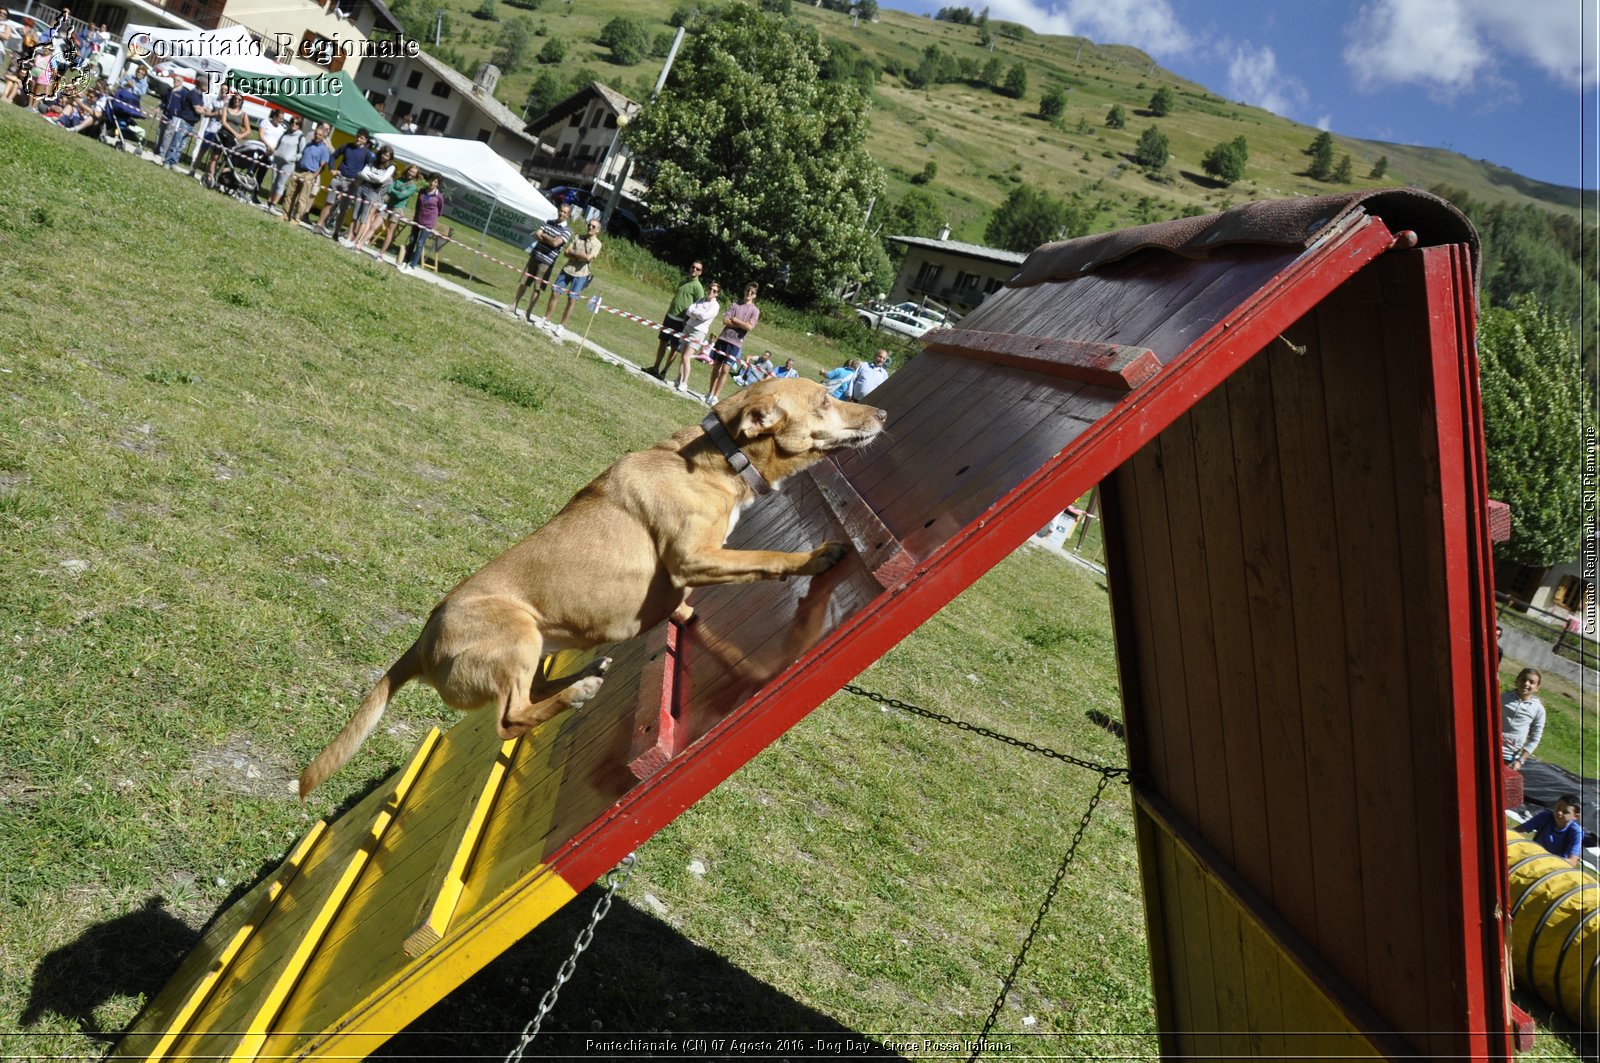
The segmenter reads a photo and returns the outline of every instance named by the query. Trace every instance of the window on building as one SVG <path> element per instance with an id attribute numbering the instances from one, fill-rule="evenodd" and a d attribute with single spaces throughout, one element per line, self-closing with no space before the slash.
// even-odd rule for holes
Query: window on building
<path id="1" fill-rule="evenodd" d="M 338 71 L 345 65 L 346 55 L 338 49 L 333 40 L 308 30 L 302 36 L 298 52 L 301 57 L 332 72 Z"/>
<path id="2" fill-rule="evenodd" d="M 475 132 L 475 137 L 478 141 L 486 143 L 489 141 L 492 132 L 488 129 L 480 129 Z"/>
<path id="3" fill-rule="evenodd" d="M 448 123 L 449 119 L 447 115 L 423 108 L 418 115 L 418 124 L 423 131 L 444 130 Z"/>
<path id="4" fill-rule="evenodd" d="M 398 119 L 402 118 L 407 115 L 412 111 L 412 105 L 409 101 L 399 100 L 394 103 L 393 118 Z"/>
<path id="5" fill-rule="evenodd" d="M 573 127 L 581 125 L 583 114 L 580 112 L 572 114 L 568 124 Z"/>
<path id="6" fill-rule="evenodd" d="M 433 96 L 441 98 L 448 98 L 451 93 L 449 85 L 442 80 L 437 80 L 432 88 L 431 93 Z"/>
<path id="7" fill-rule="evenodd" d="M 422 77 L 421 71 L 415 70 L 410 73 L 407 82 L 407 88 L 414 89 L 419 87 Z"/>
<path id="8" fill-rule="evenodd" d="M 1582 610 L 1591 590 L 1590 582 L 1577 576 L 1566 576 L 1561 579 L 1554 592 L 1553 599 L 1556 604 L 1570 611 L 1576 612 Z"/>
<path id="9" fill-rule="evenodd" d="M 393 79 L 395 74 L 395 65 L 392 61 L 382 60 L 375 61 L 373 73 L 376 79 L 385 81 L 389 81 Z"/>
<path id="10" fill-rule="evenodd" d="M 942 267 L 938 264 L 926 261 L 919 269 L 914 285 L 918 290 L 927 291 L 932 289 L 937 282 Z"/>

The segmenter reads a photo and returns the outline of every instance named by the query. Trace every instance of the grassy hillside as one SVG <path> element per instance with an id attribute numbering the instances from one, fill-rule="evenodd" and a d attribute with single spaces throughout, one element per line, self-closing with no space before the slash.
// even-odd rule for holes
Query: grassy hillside
<path id="1" fill-rule="evenodd" d="M 1575 213 L 1577 191 L 1534 181 L 1495 165 L 1441 150 L 1335 137 L 1336 155 L 1351 154 L 1353 180 L 1338 186 L 1306 177 L 1306 149 L 1318 130 L 1230 100 L 1163 70 L 1137 48 L 1024 32 L 1022 39 L 995 35 L 993 52 L 979 47 L 977 29 L 884 9 L 879 20 L 854 26 L 845 15 L 797 3 L 794 17 L 832 41 L 846 41 L 889 70 L 915 66 L 925 48 L 936 43 L 958 58 L 1026 64 L 1029 88 L 1018 100 L 964 82 L 914 89 L 892 73 L 881 74 L 874 92 L 870 149 L 889 173 L 891 196 L 903 195 L 928 159 L 938 162 L 938 176 L 928 186 L 956 237 L 979 241 L 989 215 L 1019 181 L 1076 198 L 1092 212 L 1093 231 L 1227 207 L 1243 200 L 1320 194 L 1350 188 L 1447 183 L 1486 200 L 1530 204 Z M 618 67 L 595 39 L 607 21 L 619 15 L 648 21 L 654 34 L 666 34 L 676 3 L 599 0 L 578 4 L 547 0 L 531 12 L 502 0 L 496 8 L 500 19 L 528 18 L 536 35 L 527 65 L 503 78 L 499 95 L 519 112 L 541 65 L 532 59 L 550 35 L 568 43 L 567 58 L 552 68 L 565 77 L 583 69 L 639 100 L 647 96 L 661 67 L 660 57 Z M 442 0 L 454 13 L 444 45 L 458 51 L 469 68 L 492 54 L 501 24 L 472 17 L 482 0 Z M 1250 160 L 1244 179 L 1225 188 L 1203 175 L 1200 159 L 1212 146 L 1240 135 L 1249 143 Z M 1173 159 L 1155 180 L 1129 162 L 1136 141 L 1153 122 L 1169 137 Z M 1038 100 L 1051 86 L 1067 89 L 1067 112 L 1053 124 L 1038 118 Z M 1171 115 L 1158 119 L 1143 113 L 1157 87 L 1172 88 L 1178 101 Z M 1120 130 L 1106 129 L 1105 117 L 1115 103 L 1127 110 L 1127 126 Z M 1391 167 L 1381 181 L 1367 178 L 1374 162 L 1386 154 Z"/>

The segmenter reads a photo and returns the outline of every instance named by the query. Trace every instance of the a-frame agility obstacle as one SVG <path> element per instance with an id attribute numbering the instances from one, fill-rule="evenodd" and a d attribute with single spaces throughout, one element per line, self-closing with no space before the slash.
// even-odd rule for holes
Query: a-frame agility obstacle
<path id="1" fill-rule="evenodd" d="M 957 329 L 940 332 L 871 398 L 890 412 L 890 440 L 796 478 L 745 516 L 732 545 L 791 549 L 847 538 L 857 551 L 820 578 L 696 592 L 696 620 L 609 650 L 616 662 L 598 700 L 504 747 L 482 713 L 424 741 L 410 762 L 351 812 L 310 832 L 275 874 L 221 916 L 118 1048 L 119 1057 L 268 1059 L 360 1055 L 400 1029 L 698 800 L 1097 483 L 1104 483 L 1108 563 L 1162 1051 L 1234 1058 L 1320 1054 L 1489 1059 L 1511 1051 L 1491 647 L 1492 603 L 1473 334 L 1475 235 L 1457 211 L 1423 193 L 1400 191 L 1262 204 L 1043 248 Z"/>

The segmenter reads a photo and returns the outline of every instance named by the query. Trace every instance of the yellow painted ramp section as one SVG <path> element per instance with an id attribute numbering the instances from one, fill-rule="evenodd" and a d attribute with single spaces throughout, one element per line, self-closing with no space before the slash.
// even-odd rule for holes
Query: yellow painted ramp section
<path id="1" fill-rule="evenodd" d="M 511 742 L 498 741 L 492 713 L 470 714 L 448 732 L 430 731 L 406 765 L 333 823 L 317 823 L 292 850 L 281 867 L 217 919 L 174 977 L 120 1043 L 112 1058 L 145 1060 L 218 1059 L 243 1061 L 361 1056 L 374 1049 L 571 899 L 575 892 L 562 878 L 529 857 L 526 842 L 510 831 L 489 828 L 491 812 L 499 804 L 516 805 L 519 827 L 541 838 L 555 813 L 561 773 L 552 755 L 559 729 L 547 726 Z"/>

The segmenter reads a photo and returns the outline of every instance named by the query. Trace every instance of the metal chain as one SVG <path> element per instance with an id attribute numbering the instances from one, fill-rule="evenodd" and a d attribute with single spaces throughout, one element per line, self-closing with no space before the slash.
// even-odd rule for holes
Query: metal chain
<path id="1" fill-rule="evenodd" d="M 1031 752 L 1095 771 L 1108 778 L 1119 778 L 1127 782 L 1128 768 L 1106 766 L 1038 745 L 1030 741 L 1015 738 L 969 722 L 956 719 L 944 714 L 879 694 L 847 683 L 842 689 L 877 703 L 942 723 Z"/>
<path id="2" fill-rule="evenodd" d="M 1100 779 L 1079 822 L 1053 880 L 1008 972 L 981 1032 L 972 1044 L 972 1051 L 966 1063 L 973 1063 L 982 1052 L 1041 926 L 1065 877 L 1094 813 L 1111 781 L 1115 778 L 1126 784 L 1130 782 L 1128 768 L 1106 766 L 1066 754 L 931 710 L 897 700 L 847 683 L 843 689 L 872 701 L 1035 753 L 1094 771 L 1100 775 Z"/>
<path id="3" fill-rule="evenodd" d="M 1073 860 L 1078 847 L 1097 807 L 1112 777 L 1109 773 L 1103 773 L 1078 824 L 1067 850 L 1032 924 L 1021 945 L 1010 970 L 1006 976 L 989 1015 L 979 1035 L 972 1044 L 972 1051 L 966 1063 L 974 1063 L 987 1044 L 988 1036 L 995 1025 L 1043 921 L 1047 914 Z"/>
<path id="4" fill-rule="evenodd" d="M 537 1012 L 522 1031 L 519 1042 L 505 1057 L 505 1063 L 514 1063 L 521 1060 L 526 1049 L 539 1034 L 543 1021 L 556 1004 L 561 989 L 574 974 L 579 957 L 592 943 L 595 929 L 610 911 L 614 896 L 630 875 L 636 860 L 635 854 L 630 853 L 614 868 L 605 874 L 606 888 L 604 895 L 597 901 L 587 925 L 578 934 L 571 954 L 558 969 L 555 981 L 540 1001 Z"/>

